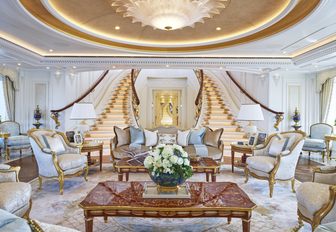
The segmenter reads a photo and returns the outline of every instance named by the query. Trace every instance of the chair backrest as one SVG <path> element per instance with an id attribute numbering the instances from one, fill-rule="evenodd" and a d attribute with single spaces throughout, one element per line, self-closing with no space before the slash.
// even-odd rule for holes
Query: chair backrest
<path id="1" fill-rule="evenodd" d="M 3 132 L 10 133 L 11 136 L 16 136 L 20 134 L 20 127 L 19 123 L 12 121 L 5 121 L 1 123 L 0 124 L 0 131 Z"/>
<path id="2" fill-rule="evenodd" d="M 290 150 L 291 151 L 295 148 L 298 143 L 306 137 L 306 134 L 302 131 L 290 131 L 286 132 L 276 133 L 269 136 L 266 142 L 266 146 L 269 148 L 271 143 L 273 139 L 276 139 L 278 133 L 279 134 L 284 138 L 288 138 L 288 142 L 286 148 L 286 150 Z"/>
<path id="3" fill-rule="evenodd" d="M 155 131 L 158 130 L 158 133 L 161 134 L 177 134 L 178 128 L 177 128 L 173 126 L 168 127 L 162 126 L 159 127 L 151 129 L 151 131 Z"/>
<path id="4" fill-rule="evenodd" d="M 38 145 L 41 149 L 46 148 L 47 146 L 44 139 L 43 140 L 43 136 L 52 136 L 56 134 L 60 137 L 62 142 L 66 147 L 66 142 L 64 141 L 66 137 L 65 136 L 62 132 L 46 129 L 32 129 L 28 131 L 28 136 L 32 138 Z"/>
<path id="5" fill-rule="evenodd" d="M 314 139 L 324 139 L 324 136 L 328 134 L 332 134 L 333 130 L 333 127 L 331 125 L 324 123 L 317 123 L 312 125 L 311 124 L 310 131 L 310 137 Z"/>

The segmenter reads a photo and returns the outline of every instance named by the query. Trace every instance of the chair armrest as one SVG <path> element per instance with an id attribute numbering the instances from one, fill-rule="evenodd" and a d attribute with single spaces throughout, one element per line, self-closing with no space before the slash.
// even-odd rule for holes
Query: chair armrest
<path id="1" fill-rule="evenodd" d="M 332 185 L 336 185 L 336 167 L 334 166 L 322 166 L 314 169 L 313 170 L 313 182 L 321 183 L 326 184 Z"/>
<path id="2" fill-rule="evenodd" d="M 252 151 L 253 156 L 267 156 L 268 154 L 267 155 L 267 150 L 265 146 L 261 146 L 263 147 L 254 147 Z"/>
<path id="3" fill-rule="evenodd" d="M 19 176 L 20 167 L 18 166 L 12 167 L 8 165 L 3 164 L 1 165 L 0 166 L 0 182 L 19 182 L 18 176 Z"/>

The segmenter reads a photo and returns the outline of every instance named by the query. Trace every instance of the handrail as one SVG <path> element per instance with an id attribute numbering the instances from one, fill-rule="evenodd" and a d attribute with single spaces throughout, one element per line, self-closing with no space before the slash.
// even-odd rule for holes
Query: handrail
<path id="1" fill-rule="evenodd" d="M 101 82 L 106 76 L 108 74 L 109 70 L 105 70 L 100 76 L 94 84 L 85 92 L 79 97 L 75 100 L 63 107 L 59 109 L 54 110 L 50 110 L 51 114 L 51 118 L 55 121 L 57 130 L 60 125 L 60 123 L 58 119 L 59 115 L 59 113 L 73 106 L 74 104 L 79 102 L 89 95 Z"/>
<path id="2" fill-rule="evenodd" d="M 275 121 L 274 128 L 277 130 L 279 130 L 278 125 L 279 127 L 280 122 L 283 120 L 284 116 L 284 112 L 279 112 L 271 109 L 265 105 L 260 102 L 249 94 L 246 89 L 243 88 L 233 77 L 229 71 L 226 71 L 226 73 L 231 80 L 246 96 L 255 103 L 260 105 L 261 107 L 267 111 L 272 113 L 276 115 L 275 117 L 276 119 L 276 123 Z"/>
<path id="3" fill-rule="evenodd" d="M 135 82 L 138 75 L 140 71 L 137 72 L 135 69 L 132 69 L 131 72 L 131 81 L 132 91 L 134 95 L 135 98 L 135 102 L 138 106 L 140 103 L 140 101 L 135 88 Z"/>
<path id="4" fill-rule="evenodd" d="M 132 98 L 131 101 L 133 113 L 135 121 L 135 122 L 139 127 L 138 119 L 139 121 L 140 113 L 140 100 L 137 94 L 136 88 L 135 87 L 135 83 L 139 74 L 141 70 L 142 69 L 135 70 L 137 69 L 132 69 L 131 72 L 131 88 L 132 92 L 131 94 Z"/>
<path id="5" fill-rule="evenodd" d="M 195 114 L 195 126 L 197 125 L 199 120 L 201 116 L 201 112 L 203 103 L 203 88 L 204 78 L 204 74 L 203 70 L 194 70 L 197 79 L 198 79 L 200 87 L 196 98 L 195 101 L 195 107 L 196 105 Z"/>
<path id="6" fill-rule="evenodd" d="M 199 82 L 200 86 L 199 91 L 195 100 L 195 105 L 198 105 L 201 99 L 202 95 L 203 88 L 204 76 L 203 70 L 199 70 L 200 72 Z"/>

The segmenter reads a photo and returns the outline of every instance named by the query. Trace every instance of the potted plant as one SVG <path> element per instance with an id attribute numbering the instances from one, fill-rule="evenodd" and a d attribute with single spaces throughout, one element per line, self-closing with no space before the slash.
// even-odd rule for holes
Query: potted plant
<path id="1" fill-rule="evenodd" d="M 149 152 L 149 154 L 144 161 L 144 166 L 149 170 L 149 174 L 152 180 L 156 183 L 158 188 L 158 192 L 172 192 L 178 190 L 178 186 L 182 184 L 189 178 L 193 175 L 192 168 L 188 154 L 184 151 L 182 147 L 178 145 L 169 145 L 159 144 L 153 151 Z"/>

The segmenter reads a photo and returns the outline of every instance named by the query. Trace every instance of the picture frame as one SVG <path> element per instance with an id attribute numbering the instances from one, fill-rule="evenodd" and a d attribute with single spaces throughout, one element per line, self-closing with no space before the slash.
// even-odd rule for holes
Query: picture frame
<path id="1" fill-rule="evenodd" d="M 74 142 L 75 131 L 66 131 L 66 136 L 70 143 L 74 143 L 75 141 Z"/>
<path id="2" fill-rule="evenodd" d="M 250 146 L 254 146 L 256 141 L 256 137 L 255 136 L 251 136 L 249 139 L 248 144 Z"/>
<path id="3" fill-rule="evenodd" d="M 74 136 L 74 140 L 75 144 L 82 144 L 83 142 L 83 138 L 80 132 L 76 132 Z"/>
<path id="4" fill-rule="evenodd" d="M 261 132 L 259 134 L 258 132 L 257 138 L 256 145 L 263 144 L 265 143 L 267 137 L 267 133 Z"/>

